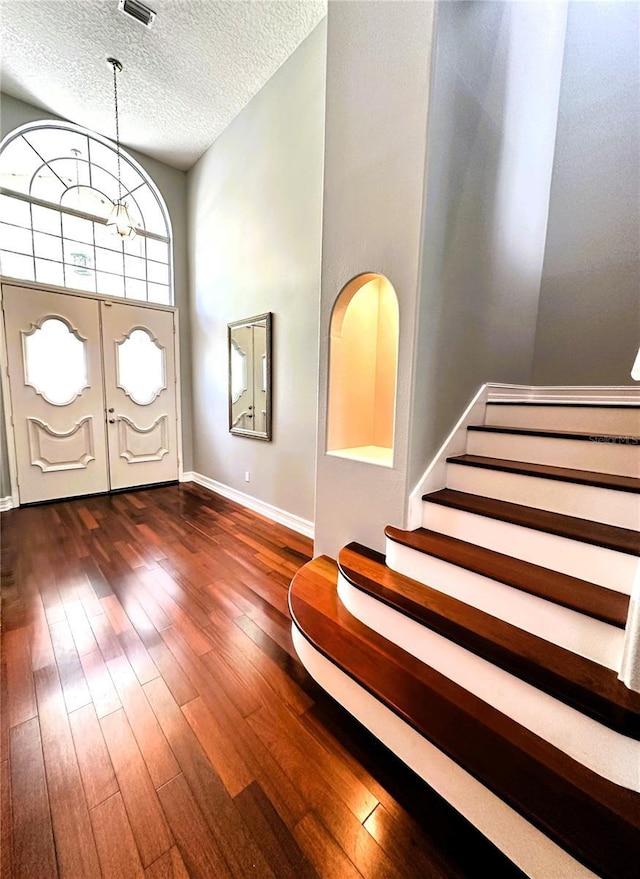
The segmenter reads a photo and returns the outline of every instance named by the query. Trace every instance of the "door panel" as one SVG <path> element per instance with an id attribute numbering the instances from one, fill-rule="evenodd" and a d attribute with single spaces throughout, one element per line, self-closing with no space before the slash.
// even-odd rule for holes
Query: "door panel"
<path id="1" fill-rule="evenodd" d="M 20 502 L 25 503 L 108 491 L 107 453 L 104 418 L 99 306 L 98 301 L 17 287 L 3 286 L 3 296 Z"/>
<path id="2" fill-rule="evenodd" d="M 178 479 L 176 383 L 174 345 L 174 316 L 172 312 L 160 311 L 119 302 L 102 302 L 102 321 L 105 385 L 110 456 L 109 465 L 111 488 L 118 489 Z"/>

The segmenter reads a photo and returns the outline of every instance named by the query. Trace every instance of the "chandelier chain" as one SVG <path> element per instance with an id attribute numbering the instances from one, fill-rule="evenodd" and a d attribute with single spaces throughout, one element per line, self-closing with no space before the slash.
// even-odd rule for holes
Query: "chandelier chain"
<path id="1" fill-rule="evenodd" d="M 116 59 L 109 59 L 112 64 L 113 70 L 114 92 L 115 116 L 116 137 L 117 159 L 118 180 L 119 192 L 119 202 L 122 201 L 121 163 L 120 150 L 119 123 L 118 95 L 117 84 L 117 73 L 121 66 Z"/>

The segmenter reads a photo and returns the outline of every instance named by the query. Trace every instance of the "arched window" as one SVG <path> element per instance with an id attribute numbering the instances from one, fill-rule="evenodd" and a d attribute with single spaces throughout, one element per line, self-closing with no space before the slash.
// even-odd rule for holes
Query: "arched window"
<path id="1" fill-rule="evenodd" d="M 121 149 L 122 198 L 128 205 L 136 226 L 136 237 L 124 240 L 105 225 L 113 203 L 119 196 L 117 151 L 113 143 L 98 135 L 68 123 L 58 122 L 39 122 L 22 126 L 9 134 L 0 145 L 0 273 L 6 277 L 40 282 L 110 296 L 169 305 L 173 303 L 171 228 L 166 207 L 157 187 L 137 162 Z"/>

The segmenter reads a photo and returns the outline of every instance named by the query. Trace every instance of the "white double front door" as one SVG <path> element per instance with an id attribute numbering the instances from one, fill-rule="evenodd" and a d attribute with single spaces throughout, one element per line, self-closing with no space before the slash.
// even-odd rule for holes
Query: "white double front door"
<path id="1" fill-rule="evenodd" d="M 3 285 L 3 303 L 12 417 L 20 503 L 37 502 L 176 480 L 178 476 L 178 435 L 173 311 L 125 303 Z"/>

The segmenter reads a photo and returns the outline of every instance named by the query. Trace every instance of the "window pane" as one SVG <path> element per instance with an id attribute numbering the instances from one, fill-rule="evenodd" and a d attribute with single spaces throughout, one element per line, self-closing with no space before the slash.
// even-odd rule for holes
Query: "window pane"
<path id="1" fill-rule="evenodd" d="M 128 238 L 123 239 L 123 243 L 125 252 L 127 254 L 144 258 L 145 254 L 145 238 L 140 235 L 136 235 L 136 237 L 132 239 Z"/>
<path id="2" fill-rule="evenodd" d="M 63 236 L 80 242 L 93 243 L 93 225 L 91 221 L 86 220 L 73 216 L 67 215 L 63 215 Z"/>
<path id="3" fill-rule="evenodd" d="M 35 262 L 36 266 L 36 280 L 43 283 L 53 284 L 59 286 L 64 286 L 64 280 L 63 267 L 61 263 L 52 262 L 48 260 L 36 258 Z"/>
<path id="4" fill-rule="evenodd" d="M 0 224 L 0 237 L 4 249 L 19 253 L 30 255 L 33 253 L 33 248 L 31 234 L 30 230 L 17 227 L 5 224 Z"/>
<path id="5" fill-rule="evenodd" d="M 113 273 L 122 276 L 123 272 L 123 257 L 121 253 L 100 248 L 96 248 L 96 268 L 100 271 Z"/>
<path id="6" fill-rule="evenodd" d="M 8 196 L 0 196 L 0 220 L 28 228 L 31 226 L 30 204 Z"/>
<path id="7" fill-rule="evenodd" d="M 168 263 L 168 247 L 167 243 L 148 238 L 146 241 L 147 247 L 147 258 L 153 260 L 163 263 Z"/>
<path id="8" fill-rule="evenodd" d="M 95 272 L 87 269 L 86 273 L 79 274 L 77 267 L 65 265 L 65 285 L 73 289 L 84 290 L 90 292 L 96 292 Z"/>
<path id="9" fill-rule="evenodd" d="M 26 193 L 29 187 L 29 183 L 32 175 L 41 162 L 23 138 L 19 136 L 6 145 L 0 157 L 0 185 L 17 191 Z"/>
<path id="10" fill-rule="evenodd" d="M 29 191 L 32 196 L 55 204 L 59 203 L 66 186 L 47 166 L 42 166 L 32 180 Z"/>
<path id="11" fill-rule="evenodd" d="M 169 286 L 151 283 L 148 283 L 148 298 L 150 302 L 154 302 L 160 304 L 170 305 L 171 303 Z"/>
<path id="12" fill-rule="evenodd" d="M 143 279 L 145 278 L 145 261 L 139 258 L 125 255 L 125 276 Z"/>
<path id="13" fill-rule="evenodd" d="M 122 342 L 117 343 L 117 362 L 118 384 L 133 401 L 140 405 L 145 405 L 151 403 L 165 386 L 164 351 L 152 339 L 148 332 L 142 329 L 136 329 Z"/>
<path id="14" fill-rule="evenodd" d="M 123 188 L 125 193 L 137 189 L 142 184 L 146 185 L 144 178 L 140 173 L 129 161 L 125 155 L 121 155 L 121 176 Z M 133 194 L 137 196 L 137 192 Z"/>
<path id="15" fill-rule="evenodd" d="M 47 318 L 34 332 L 24 335 L 24 354 L 25 382 L 35 388 L 48 402 L 56 405 L 66 405 L 73 401 L 88 384 L 85 343 L 78 338 L 63 321 L 57 318 Z"/>
<path id="16" fill-rule="evenodd" d="M 73 186 L 66 190 L 61 199 L 61 204 L 79 211 L 106 219 L 109 215 L 111 210 L 112 204 L 106 196 L 96 190 L 89 187 L 80 185 L 81 186 Z"/>
<path id="17" fill-rule="evenodd" d="M 60 236 L 61 234 L 61 215 L 58 211 L 36 205 L 32 205 L 33 226 L 34 230 L 51 233 Z"/>
<path id="18" fill-rule="evenodd" d="M 122 255 L 123 243 L 123 239 L 109 227 L 100 223 L 93 223 L 96 245 L 120 252 Z"/>
<path id="19" fill-rule="evenodd" d="M 127 278 L 125 279 L 126 289 L 126 298 L 131 299 L 136 299 L 145 301 L 147 298 L 146 282 L 135 279 Z"/>
<path id="20" fill-rule="evenodd" d="M 53 126 L 45 126 L 25 132 L 23 136 L 46 162 L 61 157 L 73 156 L 72 150 L 78 150 L 80 157 L 87 158 L 87 137 L 79 132 Z"/>
<path id="21" fill-rule="evenodd" d="M 159 234 L 167 235 L 167 227 L 162 212 L 154 195 L 149 187 L 145 186 L 133 193 L 140 211 L 144 218 L 145 230 Z"/>
<path id="22" fill-rule="evenodd" d="M 147 266 L 148 280 L 158 284 L 168 284 L 168 266 L 148 261 Z"/>
<path id="23" fill-rule="evenodd" d="M 62 262 L 62 242 L 60 238 L 38 232 L 34 232 L 34 243 L 35 255 L 41 257 L 51 260 Z"/>
<path id="24" fill-rule="evenodd" d="M 100 192 L 110 200 L 115 201 L 118 197 L 117 164 L 114 168 L 112 173 L 107 172 L 101 167 L 92 164 L 91 173 L 91 184 L 94 189 Z"/>
<path id="25" fill-rule="evenodd" d="M 0 272 L 9 277 L 13 277 L 28 280 L 34 280 L 34 269 L 33 258 L 5 251 L 0 251 Z"/>
<path id="26" fill-rule="evenodd" d="M 64 240 L 64 260 L 70 267 L 74 267 L 74 273 L 80 275 L 85 274 L 94 268 L 94 249 L 89 245 L 74 241 Z"/>
<path id="27" fill-rule="evenodd" d="M 122 277 L 97 271 L 97 292 L 106 295 L 117 297 L 124 298 L 124 278 Z"/>

